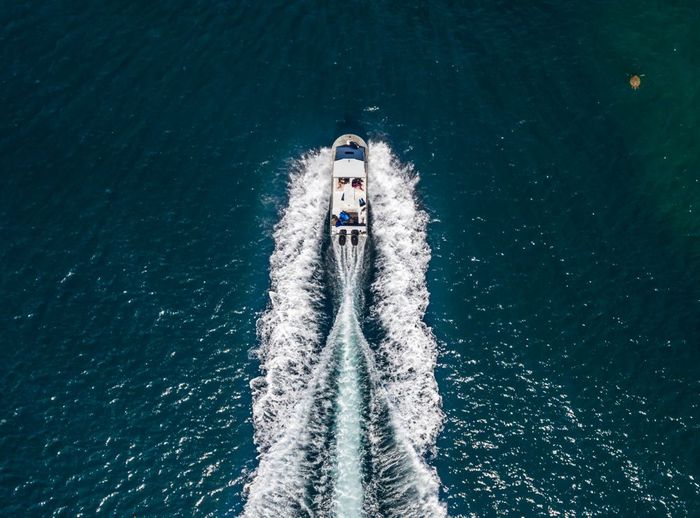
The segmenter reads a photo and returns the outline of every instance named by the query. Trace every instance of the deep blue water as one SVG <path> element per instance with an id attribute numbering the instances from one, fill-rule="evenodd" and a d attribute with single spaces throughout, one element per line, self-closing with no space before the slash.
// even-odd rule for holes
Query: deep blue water
<path id="1" fill-rule="evenodd" d="M 431 218 L 427 238 L 433 252 L 427 276 L 431 302 L 425 317 L 440 344 L 436 375 L 446 416 L 433 459 L 449 515 L 696 515 L 700 506 L 700 241 L 700 146 L 700 10 L 695 2 L 432 2 L 317 3 L 313 2 L 172 2 L 168 4 L 62 2 L 5 2 L 0 8 L 0 393 L 0 513 L 4 516 L 89 516 L 99 511 L 114 516 L 237 516 L 245 503 L 243 489 L 256 465 L 249 381 L 258 375 L 256 321 L 267 305 L 273 228 L 286 204 L 290 161 L 350 130 L 389 145 L 403 163 L 412 162 L 421 179 L 416 193 Z M 627 83 L 631 74 L 641 74 L 641 88 L 634 92 Z"/>

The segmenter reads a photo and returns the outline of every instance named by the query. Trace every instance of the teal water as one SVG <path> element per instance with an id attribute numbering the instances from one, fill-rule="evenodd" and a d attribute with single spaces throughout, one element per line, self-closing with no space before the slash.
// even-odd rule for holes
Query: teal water
<path id="1" fill-rule="evenodd" d="M 695 2 L 504 2 L 242 3 L 173 2 L 159 6 L 115 1 L 103 5 L 53 1 L 5 3 L 0 8 L 0 292 L 0 514 L 7 516 L 192 516 L 240 515 L 258 464 L 251 381 L 260 375 L 258 320 L 269 305 L 270 257 L 276 245 L 273 230 L 289 200 L 288 179 L 300 156 L 329 145 L 340 132 L 353 131 L 390 150 L 403 167 L 411 162 L 420 179 L 414 194 L 429 217 L 425 237 L 432 250 L 426 277 L 430 303 L 424 318 L 438 344 L 435 372 L 445 418 L 435 444 L 427 444 L 425 460 L 439 479 L 439 498 L 450 515 L 607 515 L 692 516 L 700 510 L 700 375 L 700 220 L 698 216 L 700 149 L 700 13 Z M 378 514 L 391 515 L 393 493 L 375 486 Z M 382 338 L 370 319 L 363 323 L 371 347 Z M 640 73 L 641 89 L 630 90 L 628 78 Z M 328 307 L 319 326 L 330 329 L 333 315 Z M 381 446 L 370 456 L 382 467 Z M 318 481 L 316 499 L 329 488 Z"/>
<path id="2" fill-rule="evenodd" d="M 356 278 L 364 265 L 360 255 L 354 265 L 341 256 L 337 262 L 347 271 L 342 303 L 338 311 L 338 316 L 341 327 L 341 358 L 338 381 L 337 400 L 338 410 L 334 432 L 336 444 L 337 458 L 335 469 L 335 504 L 332 512 L 339 516 L 362 516 L 362 426 L 363 420 L 362 409 L 362 385 L 360 337 L 361 332 L 357 318 L 353 313 L 353 308 L 357 305 L 355 301 L 356 296 L 351 287 L 358 284 Z M 346 248 L 338 253 L 357 253 L 358 249 Z M 363 242 L 359 249 L 364 252 L 365 243 Z"/>

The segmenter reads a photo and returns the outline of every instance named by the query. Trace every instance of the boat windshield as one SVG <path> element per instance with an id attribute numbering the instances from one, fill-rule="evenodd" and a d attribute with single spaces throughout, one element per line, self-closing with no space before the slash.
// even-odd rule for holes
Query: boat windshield
<path id="1" fill-rule="evenodd" d="M 361 147 L 354 143 L 352 143 L 349 145 L 338 146 L 336 149 L 335 160 L 346 159 L 354 159 L 364 161 L 365 157 L 365 151 L 363 147 Z"/>

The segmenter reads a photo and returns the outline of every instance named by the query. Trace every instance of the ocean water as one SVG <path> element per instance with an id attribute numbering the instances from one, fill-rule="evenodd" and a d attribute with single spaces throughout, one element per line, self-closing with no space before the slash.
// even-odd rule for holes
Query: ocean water
<path id="1" fill-rule="evenodd" d="M 700 146 L 700 11 L 695 1 L 541 2 L 246 2 L 94 3 L 47 0 L 0 5 L 0 499 L 2 516 L 363 516 L 600 516 L 695 516 L 700 508 L 700 217 Z M 330 143 L 347 130 L 369 139 L 372 234 L 360 257 L 344 256 L 330 245 L 323 228 Z M 632 73 L 642 76 L 639 91 L 627 84 Z"/>

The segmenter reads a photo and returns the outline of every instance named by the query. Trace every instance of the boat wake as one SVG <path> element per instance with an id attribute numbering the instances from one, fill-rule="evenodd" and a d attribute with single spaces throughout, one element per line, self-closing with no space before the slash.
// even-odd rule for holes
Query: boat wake
<path id="1" fill-rule="evenodd" d="M 372 185 L 372 228 L 375 275 L 371 285 L 373 303 L 369 313 L 382 327 L 382 339 L 370 346 L 361 327 L 369 247 L 362 235 L 357 246 L 331 245 L 332 266 L 325 266 L 322 253 L 330 186 L 330 150 L 325 149 L 302 158 L 290 174 L 289 203 L 274 233 L 276 247 L 271 259 L 270 306 L 258 321 L 262 376 L 251 381 L 256 442 L 260 461 L 248 488 L 244 516 L 353 516 L 446 516 L 446 509 L 438 499 L 439 481 L 435 470 L 425 463 L 425 454 L 433 445 L 443 419 L 434 373 L 436 343 L 422 319 L 429 299 L 424 277 L 430 254 L 425 238 L 427 218 L 414 201 L 416 178 L 410 167 L 400 165 L 383 142 L 371 144 L 369 179 Z M 325 307 L 324 275 L 335 280 L 334 322 L 327 336 L 322 336 Z"/>

